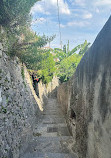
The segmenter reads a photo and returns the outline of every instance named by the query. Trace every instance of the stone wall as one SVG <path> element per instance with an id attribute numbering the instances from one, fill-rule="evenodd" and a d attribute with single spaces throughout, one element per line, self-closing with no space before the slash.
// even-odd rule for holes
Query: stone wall
<path id="1" fill-rule="evenodd" d="M 105 25 L 102 30 L 98 35 L 96 39 L 90 49 L 86 52 L 79 65 L 74 75 L 71 80 L 58 88 L 58 100 L 61 104 L 65 106 L 66 111 L 68 118 L 68 123 L 72 132 L 75 137 L 75 142 L 74 150 L 78 153 L 80 158 L 111 158 L 111 16 L 108 21 Z"/>
<path id="2" fill-rule="evenodd" d="M 40 81 L 35 83 L 34 87 L 35 87 L 36 96 L 34 96 L 38 99 L 36 99 L 40 109 L 43 110 L 43 106 L 46 104 L 47 104 L 48 97 L 57 98 L 57 88 L 59 85 L 59 79 L 58 78 L 54 76 L 51 82 L 48 83 L 48 85 L 43 84 L 41 79 Z M 30 85 L 32 86 L 32 82 Z"/>
<path id="3" fill-rule="evenodd" d="M 43 111 L 43 105 L 47 102 L 48 96 L 55 97 L 57 92 L 56 88 L 59 84 L 58 78 L 54 77 L 52 81 L 52 82 L 47 85 L 47 88 L 41 81 L 38 85 L 38 90 L 39 96 L 37 96 L 35 90 L 34 90 L 32 81 L 30 76 L 25 65 L 21 63 L 19 59 L 16 56 L 12 59 L 4 53 L 4 50 L 1 43 L 0 44 L 0 158 L 18 158 L 19 156 L 19 151 L 20 147 L 24 152 L 24 150 L 27 146 L 27 142 L 30 140 L 33 135 L 34 126 L 35 126 L 40 118 L 41 111 Z"/>
<path id="4" fill-rule="evenodd" d="M 50 97 L 57 97 L 57 88 L 59 85 L 59 79 L 55 76 L 54 76 L 51 82 L 48 83 L 48 85 L 43 84 L 41 80 L 38 84 L 38 90 L 39 96 L 42 102 L 45 103 L 47 98 Z M 44 101 L 44 96 L 46 98 Z"/>
<path id="5" fill-rule="evenodd" d="M 19 156 L 19 149 L 21 145 L 21 143 L 26 142 L 29 140 L 33 133 L 33 127 L 35 123 L 35 120 L 37 123 L 37 117 L 35 116 L 39 116 L 40 112 L 40 111 L 31 89 L 26 79 L 27 79 L 25 75 L 26 71 L 16 56 L 14 59 L 10 59 L 3 51 L 2 45 L 0 43 L 0 158 L 18 158 Z"/>

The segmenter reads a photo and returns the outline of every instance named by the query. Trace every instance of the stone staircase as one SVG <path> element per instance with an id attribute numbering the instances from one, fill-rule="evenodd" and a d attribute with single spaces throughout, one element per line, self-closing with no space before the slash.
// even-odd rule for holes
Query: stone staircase
<path id="1" fill-rule="evenodd" d="M 33 137 L 31 141 L 29 142 L 25 151 L 21 153 L 20 158 L 78 158 L 76 154 L 74 154 L 72 150 L 72 146 L 74 145 L 74 141 L 72 136 L 70 135 L 66 122 L 65 117 L 62 112 L 61 108 L 57 103 L 56 99 L 50 99 L 49 98 L 48 103 L 45 107 L 43 112 L 42 113 L 43 116 L 39 123 L 35 128 L 33 132 Z"/>

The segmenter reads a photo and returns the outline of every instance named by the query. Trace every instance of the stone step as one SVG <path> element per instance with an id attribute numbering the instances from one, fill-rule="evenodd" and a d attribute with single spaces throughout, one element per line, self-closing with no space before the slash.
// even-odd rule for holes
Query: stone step
<path id="1" fill-rule="evenodd" d="M 53 124 L 66 123 L 66 120 L 64 118 L 60 118 L 54 117 L 56 118 L 52 117 L 54 118 L 50 117 L 52 118 L 45 118 L 43 122 L 43 124 Z"/>
<path id="2" fill-rule="evenodd" d="M 41 125 L 44 127 L 50 127 L 48 126 L 53 127 L 67 127 L 67 124 L 66 123 L 62 123 L 52 124 L 51 123 L 47 124 L 47 122 L 46 122 Z"/>
<path id="3" fill-rule="evenodd" d="M 22 158 L 78 158 L 77 155 L 72 153 L 73 154 L 61 153 L 52 153 L 48 152 L 48 153 L 39 152 L 35 152 L 31 153 L 29 152 L 27 153 L 22 156 L 19 157 Z"/>
<path id="4" fill-rule="evenodd" d="M 49 136 L 50 137 L 55 136 L 53 137 L 58 136 L 58 137 L 61 136 L 71 136 L 70 132 L 69 131 L 66 126 L 58 126 L 60 127 L 56 126 L 51 126 L 56 124 L 49 124 L 51 125 L 47 124 L 49 125 L 41 127 L 38 129 L 34 129 L 34 134 L 36 137 L 37 133 L 41 136 L 44 137 L 48 137 Z"/>
<path id="5" fill-rule="evenodd" d="M 56 106 L 58 105 L 55 106 L 51 105 L 48 105 L 44 106 L 44 108 L 49 109 L 47 108 L 54 109 L 54 108 L 57 109 L 61 109 L 61 106 Z"/>
<path id="6" fill-rule="evenodd" d="M 39 141 L 39 142 L 42 141 L 40 142 L 53 141 L 61 141 L 61 140 L 69 142 L 70 140 L 70 142 L 73 141 L 73 137 L 71 136 L 63 136 L 57 137 L 59 136 L 55 137 L 42 137 L 41 136 L 34 138 L 31 142 L 31 143 Z"/>
<path id="7" fill-rule="evenodd" d="M 62 107 L 59 105 L 58 105 L 46 104 L 48 105 L 44 106 L 44 108 L 49 108 L 47 107 L 53 108 L 57 108 L 55 109 L 60 108 Z"/>
<path id="8" fill-rule="evenodd" d="M 24 152 L 23 150 L 22 153 L 24 153 L 24 154 L 28 152 L 32 153 L 35 152 L 40 152 L 47 153 L 45 152 L 61 153 L 70 153 L 71 151 L 71 144 L 73 144 L 73 138 L 70 136 L 66 137 L 39 137 L 35 138 L 30 142 L 29 142 L 27 147 Z"/>
<path id="9" fill-rule="evenodd" d="M 42 128 L 53 127 L 57 127 L 58 128 L 63 127 L 67 127 L 67 124 L 65 123 L 57 123 L 53 124 L 52 122 L 43 122 L 40 126 L 39 124 L 39 129 L 37 124 L 37 126 L 35 126 L 34 130 L 38 131 L 42 131 Z M 47 132 L 47 131 L 46 130 L 46 132 Z"/>
<path id="10" fill-rule="evenodd" d="M 60 116 L 64 114 L 60 111 L 52 111 L 48 110 L 50 111 L 46 111 L 41 114 L 44 115 L 55 115 Z"/>
<path id="11" fill-rule="evenodd" d="M 62 108 L 58 105 L 56 105 L 52 104 L 54 105 L 50 104 L 46 104 L 48 105 L 44 106 L 44 108 Z"/>
<path id="12" fill-rule="evenodd" d="M 65 116 L 63 115 L 55 115 L 51 114 L 49 115 L 43 115 L 44 119 L 49 118 L 64 118 L 65 120 Z"/>
<path id="13" fill-rule="evenodd" d="M 74 148 L 74 139 L 71 135 L 67 127 L 66 120 L 64 115 L 62 111 L 60 105 L 59 107 L 55 99 L 49 99 L 48 104 L 44 107 L 44 111 L 41 114 L 41 118 L 38 123 L 37 126 L 34 127 L 33 132 L 33 136 L 30 141 L 26 144 L 23 145 L 20 151 L 20 158 L 77 158 L 77 156 L 72 152 L 72 148 Z"/>
<path id="14" fill-rule="evenodd" d="M 55 114 L 59 116 L 63 115 L 64 114 L 60 111 L 49 111 L 51 110 L 47 111 L 46 113 L 46 111 L 41 114 L 44 115 L 55 115 Z"/>
<path id="15" fill-rule="evenodd" d="M 47 107 L 52 108 L 61 108 L 61 106 L 57 104 L 49 104 L 49 103 L 45 106 L 43 107 L 45 108 L 49 108 Z"/>

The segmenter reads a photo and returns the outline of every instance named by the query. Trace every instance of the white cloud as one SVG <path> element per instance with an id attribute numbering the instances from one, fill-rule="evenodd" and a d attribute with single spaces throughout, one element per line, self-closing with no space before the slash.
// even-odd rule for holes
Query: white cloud
<path id="1" fill-rule="evenodd" d="M 65 1 L 64 3 L 64 0 L 58 0 L 58 3 L 60 11 L 63 12 L 60 10 L 65 9 L 69 11 L 68 5 Z M 46 0 L 48 4 L 52 5 L 50 6 L 55 6 L 56 8 L 57 4 L 57 0 Z"/>
<path id="2" fill-rule="evenodd" d="M 70 23 L 69 21 L 67 25 L 70 26 L 80 27 L 84 27 L 88 25 L 89 23 L 85 21 L 71 21 Z"/>
<path id="3" fill-rule="evenodd" d="M 62 37 L 63 43 L 66 43 L 69 38 L 71 45 L 72 43 L 72 47 L 74 47 L 74 43 L 78 44 L 83 42 L 86 39 L 92 42 L 92 41 L 91 37 L 95 38 L 95 35 L 99 32 L 101 28 L 104 24 L 110 13 L 110 9 L 106 9 L 111 6 L 111 0 L 62 0 L 58 0 L 59 4 L 60 16 L 61 35 Z M 34 7 L 32 7 L 33 16 L 33 20 L 34 19 L 38 17 L 43 17 L 32 22 L 33 24 L 32 28 L 38 32 L 39 32 L 42 36 L 43 32 L 49 36 L 53 34 L 57 34 L 53 47 L 58 47 L 60 39 L 59 38 L 59 29 L 58 25 L 57 8 L 57 0 L 41 0 L 36 3 Z M 47 17 L 46 14 L 51 14 Z"/>
<path id="4" fill-rule="evenodd" d="M 100 11 L 97 7 L 96 9 L 96 13 L 100 13 Z"/>
<path id="5" fill-rule="evenodd" d="M 81 6 L 85 6 L 86 2 L 85 4 L 85 0 L 75 0 L 74 3 L 75 4 Z"/>
<path id="6" fill-rule="evenodd" d="M 32 14 L 40 12 L 40 13 L 47 14 L 51 14 L 48 12 L 51 12 L 53 8 L 54 13 L 56 8 L 57 10 L 57 0 L 44 0 L 44 2 L 42 1 L 38 2 L 31 8 L 31 12 Z M 65 2 L 63 1 L 65 0 L 58 0 L 59 10 L 61 14 L 65 14 L 70 15 L 71 13 L 67 3 Z"/>
<path id="7" fill-rule="evenodd" d="M 60 9 L 60 13 L 69 15 L 71 13 L 69 9 L 66 7 L 64 9 L 64 7 Z"/>
<path id="8" fill-rule="evenodd" d="M 63 0 L 58 0 L 60 13 L 65 14 L 71 15 L 70 14 L 72 13 L 70 11 L 67 3 L 66 2 L 65 4 Z"/>
<path id="9" fill-rule="evenodd" d="M 111 5 L 111 0 L 96 0 L 95 5 L 98 6 L 102 6 L 109 5 L 107 6 Z"/>
<path id="10" fill-rule="evenodd" d="M 38 19 L 38 21 L 45 22 L 46 20 L 46 19 L 42 17 Z"/>
<path id="11" fill-rule="evenodd" d="M 41 23 L 41 24 L 47 21 L 46 20 L 46 19 L 42 17 L 40 18 L 35 19 L 37 20 L 32 21 L 31 25 L 35 25 L 39 23 Z"/>
<path id="12" fill-rule="evenodd" d="M 90 19 L 94 16 L 90 13 L 87 13 L 83 15 L 83 19 Z"/>
<path id="13" fill-rule="evenodd" d="M 51 14 L 47 11 L 45 11 L 45 10 L 41 4 L 36 3 L 31 9 L 30 13 L 33 14 L 35 14 L 36 12 L 39 13 L 37 12 L 42 13 L 47 15 Z"/>
<path id="14" fill-rule="evenodd" d="M 64 0 L 58 0 L 59 10 L 61 14 L 68 14 L 69 15 L 71 13 L 69 9 L 68 5 L 65 1 L 64 3 Z M 46 0 L 49 5 L 50 3 L 50 6 L 57 7 L 57 0 Z"/>
<path id="15" fill-rule="evenodd" d="M 32 7 L 30 12 L 32 13 L 30 14 L 34 14 L 36 12 L 44 12 L 44 10 L 41 5 L 36 3 L 33 7 Z"/>
<path id="16" fill-rule="evenodd" d="M 66 26 L 67 25 L 60 24 L 61 29 L 62 28 L 65 28 Z"/>

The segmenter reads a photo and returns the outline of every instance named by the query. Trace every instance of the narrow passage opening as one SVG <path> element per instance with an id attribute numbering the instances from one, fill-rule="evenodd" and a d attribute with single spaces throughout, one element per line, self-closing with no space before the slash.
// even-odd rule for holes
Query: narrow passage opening
<path id="1" fill-rule="evenodd" d="M 76 115 L 73 109 L 71 109 L 71 111 L 70 118 L 76 120 Z"/>
<path id="2" fill-rule="evenodd" d="M 40 80 L 36 75 L 32 74 L 32 76 L 33 86 L 37 96 L 39 97 L 39 93 L 38 84 Z"/>

